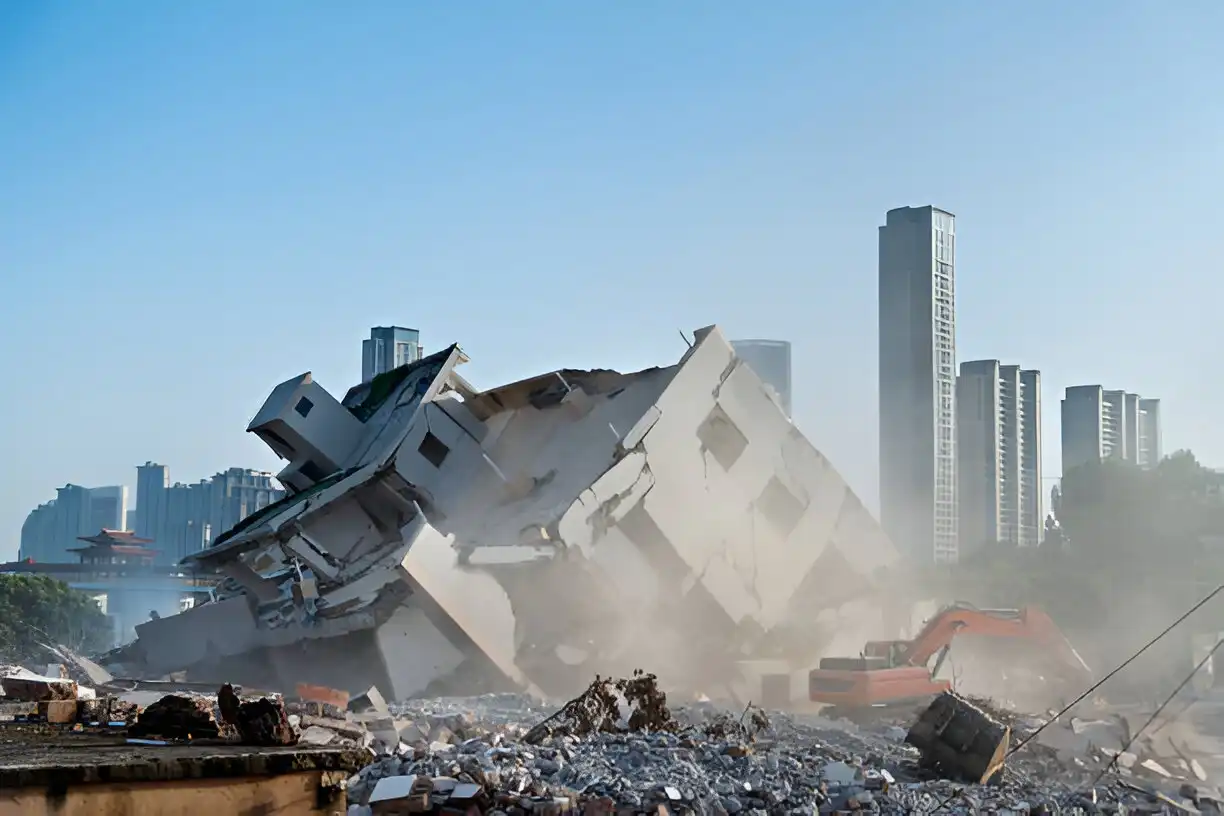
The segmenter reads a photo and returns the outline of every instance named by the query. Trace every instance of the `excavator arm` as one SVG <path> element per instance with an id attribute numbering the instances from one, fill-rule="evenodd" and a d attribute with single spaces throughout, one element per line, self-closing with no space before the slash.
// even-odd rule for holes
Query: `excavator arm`
<path id="1" fill-rule="evenodd" d="M 964 635 L 1022 639 L 1038 647 L 1043 656 L 1053 656 L 1055 667 L 1067 683 L 1082 683 L 1091 680 L 1091 671 L 1050 617 L 1037 608 L 1009 610 L 979 609 L 967 604 L 955 604 L 944 609 L 930 619 L 913 640 L 879 641 L 867 642 L 860 659 L 826 658 L 809 674 L 810 699 L 840 707 L 875 706 L 933 695 L 948 688 L 948 683 L 936 677 L 954 639 Z M 937 657 L 934 666 L 929 666 L 932 657 Z"/>
<path id="2" fill-rule="evenodd" d="M 1051 653 L 1068 675 L 1090 676 L 1091 672 L 1086 664 L 1051 618 L 1042 610 L 1031 607 L 1007 610 L 978 609 L 962 603 L 946 608 L 931 619 L 900 654 L 900 662 L 913 666 L 926 666 L 931 657 L 947 649 L 957 635 L 973 635 L 997 638 L 1017 638 L 1027 640 Z"/>

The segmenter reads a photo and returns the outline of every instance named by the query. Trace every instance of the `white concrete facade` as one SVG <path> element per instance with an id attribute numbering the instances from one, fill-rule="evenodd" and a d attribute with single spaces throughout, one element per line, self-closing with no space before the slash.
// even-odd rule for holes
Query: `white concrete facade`
<path id="1" fill-rule="evenodd" d="M 340 404 L 362 427 L 355 444 L 336 470 L 248 520 L 193 560 L 223 565 L 230 579 L 219 590 L 219 601 L 140 627 L 150 670 L 208 666 L 250 683 L 333 682 L 303 651 L 334 650 L 333 641 L 351 639 L 349 650 L 369 657 L 344 683 L 356 690 L 375 682 L 389 698 L 407 698 L 467 674 L 560 695 L 585 686 L 594 673 L 648 667 L 681 688 L 736 683 L 736 662 L 765 650 L 804 666 L 835 635 L 838 608 L 861 598 L 877 573 L 896 562 L 898 552 L 829 462 L 794 428 L 760 381 L 713 326 L 696 332 L 694 346 L 676 366 L 633 373 L 562 370 L 480 393 L 454 371 L 466 359 L 456 346 L 353 388 Z M 302 377 L 276 389 L 250 430 L 267 429 L 267 417 L 284 417 Z M 183 645 L 186 631 L 209 631 L 210 642 Z M 316 432 L 330 439 L 349 432 L 321 426 Z M 303 446 L 323 448 L 300 429 Z"/>

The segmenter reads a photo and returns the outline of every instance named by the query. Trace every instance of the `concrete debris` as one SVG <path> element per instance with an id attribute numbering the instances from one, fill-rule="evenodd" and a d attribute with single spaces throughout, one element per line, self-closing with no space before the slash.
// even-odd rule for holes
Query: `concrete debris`
<path id="1" fill-rule="evenodd" d="M 1039 736 L 1010 757 L 987 785 L 962 782 L 963 769 L 929 761 L 900 728 L 884 721 L 861 725 L 815 716 L 723 707 L 710 702 L 671 706 L 651 674 L 639 672 L 620 680 L 598 679 L 584 695 L 559 708 L 521 694 L 495 694 L 469 698 L 433 698 L 386 704 L 376 692 L 359 695 L 343 708 L 334 689 L 315 689 L 292 701 L 226 686 L 213 695 L 186 690 L 157 696 L 138 715 L 130 698 L 150 692 L 115 693 L 105 686 L 94 700 L 7 702 L 0 706 L 24 706 L 25 716 L 0 725 L 4 741 L 21 740 L 22 728 L 63 729 L 73 732 L 123 734 L 154 758 L 190 742 L 269 745 L 259 751 L 276 752 L 286 743 L 365 757 L 365 767 L 347 780 L 350 814 L 453 813 L 525 816 L 529 813 L 804 814 L 860 810 L 887 813 L 1217 813 L 1220 794 L 1208 781 L 1217 765 L 1167 734 L 1159 740 L 1134 739 L 1126 717 L 1080 716 L 1052 723 L 961 701 L 949 709 L 953 718 L 975 711 L 969 731 L 985 722 L 1005 725 L 1019 742 L 1046 725 Z M 1088 734 L 1112 744 L 1051 747 L 1042 740 L 1055 732 L 1083 740 Z M 951 733 L 967 734 L 961 722 L 940 732 L 945 747 L 957 744 Z M 1130 760 L 1119 750 L 1131 740 Z"/>
<path id="2" fill-rule="evenodd" d="M 543 713 L 531 698 L 504 695 L 426 700 L 390 706 L 404 736 L 414 735 L 414 740 L 383 751 L 347 785 L 351 813 L 592 813 L 827 813 L 857 810 L 899 814 L 966 813 L 1210 812 L 1216 793 L 1181 779 L 1156 780 L 1110 770 L 1095 788 L 1090 785 L 1108 758 L 1098 753 L 1064 765 L 1054 752 L 1038 744 L 1016 753 L 988 786 L 940 778 L 889 724 L 877 723 L 861 726 L 820 718 L 771 712 L 752 743 L 739 733 L 723 739 L 727 720 L 737 721 L 741 714 L 708 704 L 672 707 L 667 730 L 628 731 L 625 708 L 612 730 L 590 728 L 580 736 L 557 727 L 528 741 Z M 447 733 L 447 741 L 428 741 L 418 735 Z M 1017 719 L 1016 733 L 1026 733 L 1031 724 Z"/>
<path id="3" fill-rule="evenodd" d="M 530 730 L 524 737 L 524 742 L 535 743 L 547 736 L 558 734 L 581 737 L 597 732 L 660 731 L 674 731 L 677 727 L 667 706 L 665 693 L 659 689 L 656 676 L 636 669 L 632 677 L 614 680 L 597 676 L 585 692 L 569 702 L 559 711 Z"/>
<path id="4" fill-rule="evenodd" d="M 212 601 L 137 626 L 138 640 L 105 657 L 104 666 L 139 677 L 186 671 L 190 679 L 291 692 L 301 683 L 358 694 L 373 686 L 388 700 L 494 690 L 538 692 L 561 700 L 580 692 L 595 674 L 623 676 L 636 665 L 658 666 L 670 687 L 740 700 L 763 699 L 758 663 L 771 659 L 788 668 L 810 666 L 849 621 L 858 634 L 891 635 L 899 625 L 878 581 L 898 559 L 897 550 L 828 460 L 792 425 L 751 369 L 740 361 L 716 327 L 706 327 L 676 365 L 626 374 L 566 369 L 480 392 L 456 372 L 468 358 L 456 346 L 381 375 L 336 399 L 305 373 L 276 387 L 248 427 L 287 463 L 278 477 L 292 495 L 250 516 L 190 560 L 192 568 L 223 574 Z M 771 703 L 779 690 L 807 686 L 772 680 Z"/>

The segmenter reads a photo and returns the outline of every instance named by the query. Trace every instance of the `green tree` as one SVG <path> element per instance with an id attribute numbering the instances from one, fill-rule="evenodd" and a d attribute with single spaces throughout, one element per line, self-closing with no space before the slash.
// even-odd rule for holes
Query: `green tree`
<path id="1" fill-rule="evenodd" d="M 1224 531 L 1224 506 L 1216 489 L 1220 481 L 1216 473 L 1202 466 L 1189 451 L 1177 451 L 1149 470 L 1125 462 L 1107 461 L 1077 467 L 1064 474 L 1057 518 L 1070 557 L 1081 567 L 1108 571 L 1115 574 L 1134 575 L 1156 572 L 1163 575 L 1176 575 L 1179 569 L 1189 578 L 1194 574 L 1201 559 L 1203 539 Z"/>
<path id="2" fill-rule="evenodd" d="M 47 576 L 21 575 L 0 575 L 0 658 L 15 662 L 40 664 L 46 660 L 38 643 L 62 644 L 78 652 L 92 653 L 109 647 L 111 632 L 110 622 L 91 597 Z"/>

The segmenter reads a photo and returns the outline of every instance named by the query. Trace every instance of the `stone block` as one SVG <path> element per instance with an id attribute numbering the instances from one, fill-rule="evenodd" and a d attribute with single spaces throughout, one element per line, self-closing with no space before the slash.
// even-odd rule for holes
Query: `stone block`
<path id="1" fill-rule="evenodd" d="M 49 700 L 39 703 L 39 713 L 48 723 L 57 724 L 67 724 L 76 722 L 78 718 L 78 700 Z"/>
<path id="2" fill-rule="evenodd" d="M 8 678 L 4 678 L 0 683 L 9 701 L 36 702 L 51 700 L 77 700 L 77 683 L 71 680 Z"/>

